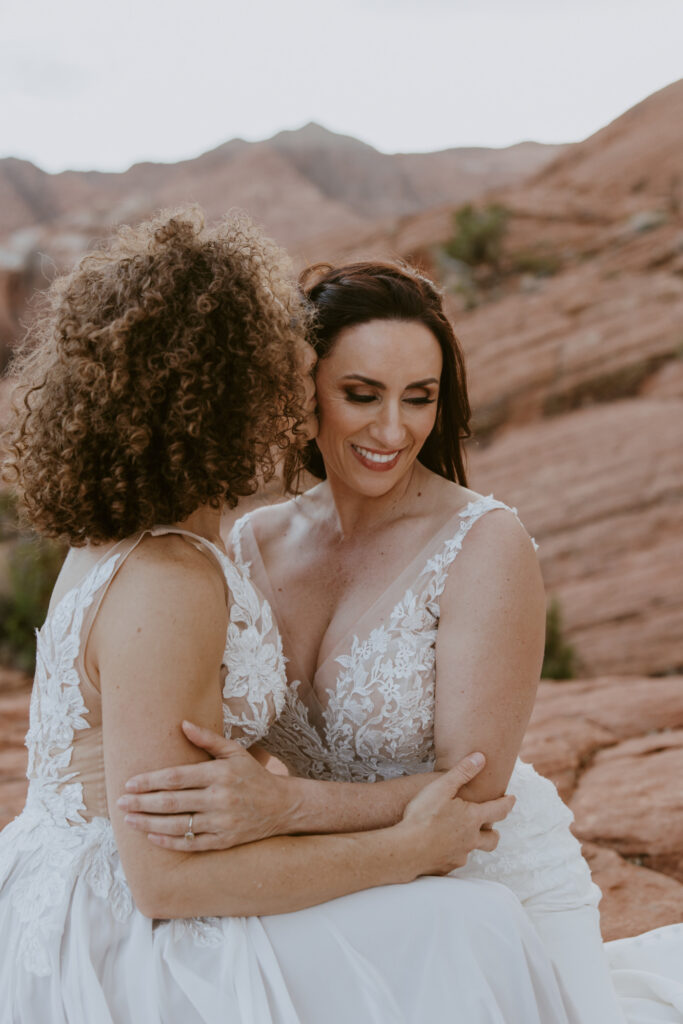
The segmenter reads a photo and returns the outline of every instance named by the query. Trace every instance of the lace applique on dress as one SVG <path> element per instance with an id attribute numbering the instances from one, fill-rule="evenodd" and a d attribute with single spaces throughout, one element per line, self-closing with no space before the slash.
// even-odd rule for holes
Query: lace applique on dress
<path id="1" fill-rule="evenodd" d="M 39 975 L 49 975 L 51 968 L 46 951 L 49 937 L 61 927 L 60 912 L 75 865 L 97 896 L 110 900 L 117 918 L 124 919 L 132 912 L 133 901 L 122 871 L 115 871 L 110 865 L 113 836 L 109 820 L 95 819 L 88 823 L 84 818 L 83 789 L 76 772 L 70 771 L 75 733 L 90 728 L 75 661 L 79 655 L 82 618 L 99 590 L 111 579 L 120 558 L 116 554 L 93 569 L 79 585 L 65 594 L 37 633 L 36 671 L 31 699 L 29 730 L 27 736 L 29 786 L 25 810 L 3 833 L 3 855 L 0 859 L 0 884 L 20 854 L 26 865 L 23 878 L 12 887 L 11 900 L 23 927 L 15 954 L 28 970 Z"/>
<path id="2" fill-rule="evenodd" d="M 457 528 L 425 562 L 383 623 L 372 622 L 367 632 L 349 637 L 346 650 L 321 666 L 316 677 L 316 691 L 326 694 L 318 700 L 309 683 L 296 679 L 288 687 L 284 709 L 261 742 L 263 748 L 283 760 L 295 775 L 319 779 L 369 782 L 433 770 L 435 757 L 433 743 L 436 645 L 441 600 L 451 566 L 473 525 L 487 512 L 504 508 L 518 519 L 517 512 L 491 496 L 477 498 L 459 513 Z M 523 900 L 544 901 L 551 906 L 597 903 L 600 891 L 591 883 L 590 872 L 569 829 L 573 814 L 561 801 L 553 784 L 539 776 L 530 765 L 517 761 L 508 790 L 518 798 L 513 811 L 499 827 L 500 841 L 495 853 L 473 852 L 461 873 L 503 881 Z M 233 527 L 233 542 L 239 566 L 246 572 L 244 518 Z M 543 837 L 553 834 L 549 844 Z"/>
<path id="3" fill-rule="evenodd" d="M 69 772 L 75 731 L 90 728 L 85 717 L 87 713 L 75 664 L 79 653 L 81 628 L 84 615 L 98 590 L 107 583 L 115 570 L 120 555 L 114 555 L 89 574 L 80 586 L 66 593 L 37 634 L 36 670 L 30 704 L 30 725 L 25 742 L 28 749 L 28 776 L 30 780 L 27 809 L 47 812 L 55 824 L 83 823 L 82 785 L 70 782 L 74 775 Z"/>
<path id="4" fill-rule="evenodd" d="M 24 812 L 3 830 L 0 839 L 0 886 L 9 885 L 8 899 L 21 926 L 12 952 L 20 966 L 37 976 L 49 976 L 56 966 L 50 956 L 75 890 L 82 884 L 99 900 L 106 901 L 107 911 L 115 921 L 126 922 L 134 912 L 134 902 L 121 864 L 110 819 L 100 816 L 86 821 L 83 786 L 71 764 L 79 732 L 91 728 L 77 667 L 85 614 L 99 592 L 108 585 L 125 555 L 120 551 L 94 566 L 78 586 L 68 592 L 48 615 L 37 637 L 37 662 L 30 712 L 30 727 L 25 741 L 29 752 L 29 788 Z M 230 619 L 226 637 L 223 686 L 226 731 L 248 744 L 259 738 L 283 707 L 286 681 L 281 642 L 268 604 L 261 599 L 251 581 L 215 548 L 230 594 Z M 222 934 L 217 918 L 194 918 L 173 923 L 174 936 L 188 935 L 199 946 L 217 945 Z"/>
<path id="5" fill-rule="evenodd" d="M 223 690 L 223 725 L 225 734 L 248 746 L 262 739 L 273 721 L 283 710 L 287 686 L 285 664 L 281 638 L 268 603 L 256 590 L 246 571 L 237 569 L 229 559 L 219 552 L 231 596 L 230 615 L 224 659 L 225 679 Z"/>
<path id="6" fill-rule="evenodd" d="M 508 507 L 491 497 L 481 497 L 461 511 L 457 532 L 442 544 L 390 612 L 386 623 L 375 627 L 366 635 L 350 636 L 348 650 L 335 657 L 327 685 L 321 666 L 321 687 L 327 696 L 321 711 L 321 731 L 312 726 L 302 693 L 306 686 L 300 681 L 288 687 L 285 709 L 261 743 L 270 752 L 283 759 L 294 773 L 319 778 L 355 781 L 372 781 L 433 770 L 433 731 L 435 674 L 435 647 L 439 615 L 439 599 L 446 582 L 448 570 L 473 524 L 487 511 Z M 241 571 L 248 571 L 243 548 L 243 530 L 248 517 L 243 517 L 233 527 L 232 541 Z"/>

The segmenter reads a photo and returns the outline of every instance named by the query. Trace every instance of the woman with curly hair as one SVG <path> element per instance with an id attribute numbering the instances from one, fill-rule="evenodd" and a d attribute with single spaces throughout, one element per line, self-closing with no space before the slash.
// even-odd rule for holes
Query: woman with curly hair
<path id="1" fill-rule="evenodd" d="M 7 441 L 6 476 L 13 480 L 36 529 L 71 542 L 39 639 L 29 734 L 29 789 L 25 809 L 0 835 L 1 1020 L 29 1024 L 192 1024 L 225 1021 L 259 1024 L 456 1021 L 560 1024 L 568 1020 L 551 966 L 514 897 L 495 883 L 433 879 L 463 863 L 472 848 L 494 849 L 498 838 L 490 826 L 510 811 L 511 797 L 476 803 L 457 799 L 458 788 L 478 774 L 483 758 L 467 757 L 413 800 L 395 824 L 358 833 L 272 837 L 226 850 L 190 854 L 196 842 L 194 814 L 187 815 L 180 850 L 166 849 L 126 826 L 120 800 L 130 775 L 207 756 L 191 745 L 178 723 L 186 719 L 227 731 L 247 746 L 262 737 L 285 702 L 286 682 L 281 644 L 268 603 L 225 553 L 219 534 L 221 512 L 273 473 L 275 454 L 301 436 L 308 416 L 306 316 L 280 252 L 239 219 L 208 231 L 192 211 L 127 229 L 53 285 L 31 335 L 33 346 L 17 367 L 18 412 Z"/>

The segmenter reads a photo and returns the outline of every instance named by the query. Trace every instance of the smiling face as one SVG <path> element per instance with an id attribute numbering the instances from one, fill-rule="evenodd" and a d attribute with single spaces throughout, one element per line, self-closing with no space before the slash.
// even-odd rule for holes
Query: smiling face
<path id="1" fill-rule="evenodd" d="M 358 493 L 376 497 L 387 493 L 409 472 L 435 423 L 442 366 L 441 347 L 432 332 L 419 321 L 373 320 L 342 330 L 337 336 L 330 352 L 318 365 L 316 378 L 319 424 L 317 443 L 323 457 L 328 478 L 337 480 Z"/>

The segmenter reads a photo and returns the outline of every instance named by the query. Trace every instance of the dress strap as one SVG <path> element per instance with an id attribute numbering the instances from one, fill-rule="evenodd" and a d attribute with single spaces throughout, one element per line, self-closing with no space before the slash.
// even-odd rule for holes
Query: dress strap
<path id="1" fill-rule="evenodd" d="M 511 513 L 523 527 L 516 509 L 488 495 L 475 499 L 458 513 L 459 524 L 455 534 L 447 538 L 438 552 L 428 560 L 420 575 L 420 580 L 424 578 L 428 603 L 434 602 L 438 615 L 438 601 L 445 587 L 449 567 L 457 556 L 469 531 L 486 513 L 497 510 L 505 510 Z M 529 538 L 536 551 L 538 546 L 533 538 Z"/>
<path id="2" fill-rule="evenodd" d="M 113 546 L 94 568 L 103 563 L 111 567 L 98 591 L 96 596 L 84 611 L 79 633 L 79 649 L 74 665 L 82 681 L 90 688 L 99 694 L 100 691 L 88 674 L 85 665 L 85 657 L 87 645 L 93 625 L 105 596 L 113 580 L 129 556 L 138 546 L 145 534 L 141 533 L 132 538 L 126 538 Z"/>
<path id="3" fill-rule="evenodd" d="M 230 543 L 232 547 L 233 557 L 235 563 L 248 577 L 251 564 L 250 562 L 245 561 L 243 551 L 243 532 L 249 520 L 249 512 L 237 519 L 233 525 L 230 534 Z"/>
<path id="4" fill-rule="evenodd" d="M 227 568 L 229 561 L 216 545 L 200 535 L 180 528 L 164 526 L 155 526 L 136 535 L 132 538 L 127 538 L 117 544 L 106 554 L 105 558 L 108 565 L 111 559 L 116 559 L 116 563 L 98 592 L 96 597 L 85 611 L 81 625 L 79 650 L 75 666 L 85 684 L 99 693 L 98 688 L 88 675 L 85 664 L 87 645 L 92 628 L 103 601 L 114 579 L 128 558 L 146 536 L 163 536 L 169 534 L 178 534 L 185 537 L 198 550 L 218 565 L 228 604 L 230 591 L 227 576 Z"/>

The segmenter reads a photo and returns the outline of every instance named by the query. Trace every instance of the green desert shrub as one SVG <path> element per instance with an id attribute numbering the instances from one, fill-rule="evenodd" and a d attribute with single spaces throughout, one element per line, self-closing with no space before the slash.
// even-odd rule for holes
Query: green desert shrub
<path id="1" fill-rule="evenodd" d="M 536 277 L 547 277 L 555 275 L 561 268 L 562 262 L 558 254 L 542 248 L 520 250 L 509 255 L 510 266 L 513 272 L 532 275 Z"/>
<path id="2" fill-rule="evenodd" d="M 16 509 L 11 496 L 5 491 L 0 497 L 0 538 L 5 544 L 4 575 L 0 589 L 0 663 L 31 673 L 35 666 L 35 631 L 44 621 L 53 587 L 66 551 L 62 545 L 40 537 L 21 528 L 16 517 Z"/>
<path id="3" fill-rule="evenodd" d="M 483 265 L 498 268 L 502 254 L 502 247 L 508 224 L 509 212 L 503 205 L 495 203 L 479 208 L 469 202 L 456 210 L 453 216 L 453 237 L 445 244 L 445 251 L 451 257 L 471 266 Z"/>
<path id="4" fill-rule="evenodd" d="M 546 679 L 563 680 L 575 678 L 577 673 L 578 663 L 576 652 L 572 645 L 566 642 L 563 634 L 561 608 L 556 598 L 552 598 L 549 603 L 546 615 L 546 631 L 544 656 L 541 676 Z"/>

